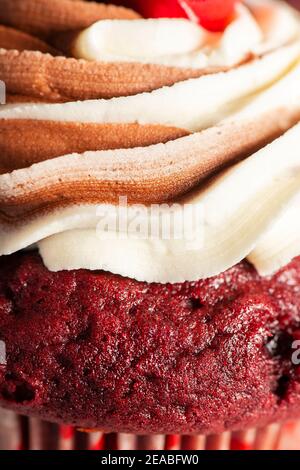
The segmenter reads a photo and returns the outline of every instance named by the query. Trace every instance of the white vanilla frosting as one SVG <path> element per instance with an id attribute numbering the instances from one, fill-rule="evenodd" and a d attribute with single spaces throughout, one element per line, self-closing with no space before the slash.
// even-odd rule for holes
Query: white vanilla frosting
<path id="1" fill-rule="evenodd" d="M 300 205 L 300 193 L 297 194 L 284 209 L 282 215 L 275 220 L 269 229 L 262 235 L 253 251 L 248 257 L 249 261 L 253 263 L 261 275 L 267 275 L 274 272 L 280 267 L 284 266 L 292 259 L 300 254 L 300 219 L 299 215 Z"/>
<path id="2" fill-rule="evenodd" d="M 247 0 L 245 5 L 237 4 L 234 18 L 223 33 L 212 33 L 191 21 L 182 19 L 126 20 L 105 20 L 99 21 L 83 31 L 77 37 L 73 47 L 73 54 L 78 58 L 111 62 L 127 62 L 134 61 L 195 68 L 202 68 L 210 66 L 230 66 L 238 63 L 246 58 L 249 53 L 261 54 L 278 47 L 294 39 L 299 33 L 299 19 L 295 11 L 282 3 L 271 0 Z"/>

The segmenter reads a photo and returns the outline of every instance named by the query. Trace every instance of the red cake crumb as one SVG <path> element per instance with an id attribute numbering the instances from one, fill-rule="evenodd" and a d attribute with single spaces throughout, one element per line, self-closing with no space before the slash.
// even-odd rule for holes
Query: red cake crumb
<path id="1" fill-rule="evenodd" d="M 300 368 L 291 362 L 293 341 L 300 338 L 300 257 L 272 277 L 262 279 L 250 264 L 243 262 L 224 273 L 211 279 L 174 285 L 147 284 L 102 272 L 77 271 L 52 273 L 46 269 L 37 253 L 21 253 L 0 259 L 0 340 L 6 341 L 7 365 L 0 366 L 0 401 L 3 406 L 46 419 L 88 428 L 99 428 L 107 431 L 145 433 L 210 433 L 261 425 L 300 416 Z"/>

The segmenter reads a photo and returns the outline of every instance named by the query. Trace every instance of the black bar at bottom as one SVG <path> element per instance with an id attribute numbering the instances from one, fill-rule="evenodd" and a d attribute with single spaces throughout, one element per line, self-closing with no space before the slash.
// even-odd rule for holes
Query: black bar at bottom
<path id="1" fill-rule="evenodd" d="M 252 465 L 257 462 L 262 463 L 270 463 L 274 465 L 284 464 L 285 466 L 290 463 L 295 464 L 299 464 L 299 455 L 297 451 L 219 451 L 0 451 L 0 462 L 2 465 L 7 464 L 18 463 L 23 465 L 40 466 L 43 462 L 43 468 L 48 466 L 52 468 L 57 464 L 70 464 L 74 462 L 75 465 L 91 465 L 107 467 L 113 467 L 120 466 L 124 468 L 134 469 L 143 466 L 188 466 L 197 466 L 206 464 L 215 464 L 219 465 L 225 462 L 241 470 L 241 465 Z"/>

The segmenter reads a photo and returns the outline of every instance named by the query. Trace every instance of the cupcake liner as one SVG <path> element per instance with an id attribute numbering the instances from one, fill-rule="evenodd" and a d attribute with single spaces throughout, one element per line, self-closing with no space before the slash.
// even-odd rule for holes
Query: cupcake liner
<path id="1" fill-rule="evenodd" d="M 118 450 L 135 450 L 137 449 L 137 445 L 138 439 L 136 435 L 130 434 L 119 433 L 117 436 L 117 446 Z"/>
<path id="2" fill-rule="evenodd" d="M 278 449 L 283 450 L 300 450 L 300 421 L 294 421 L 296 422 L 287 423 L 281 427 L 281 428 L 278 441 Z"/>
<path id="3" fill-rule="evenodd" d="M 239 432 L 225 432 L 221 434 L 208 436 L 198 435 L 190 436 L 168 435 L 147 435 L 139 436 L 131 434 L 119 433 L 103 434 L 102 432 L 80 431 L 70 426 L 64 425 L 59 425 L 43 421 L 36 418 L 28 418 L 22 417 L 10 411 L 0 409 L 0 450 L 90 450 L 94 451 L 101 450 L 188 450 L 300 450 L 300 421 L 290 422 L 282 425 L 274 424 L 258 429 L 251 429 Z"/>
<path id="4" fill-rule="evenodd" d="M 165 449 L 170 451 L 175 450 L 180 450 L 181 448 L 181 436 L 177 435 L 167 435 L 166 438 L 165 445 Z"/>
<path id="5" fill-rule="evenodd" d="M 208 436 L 206 439 L 206 443 L 205 450 L 230 450 L 231 444 L 231 433 L 229 432 L 225 432 L 219 435 Z"/>
<path id="6" fill-rule="evenodd" d="M 60 426 L 59 427 L 59 450 L 73 450 L 74 446 L 75 429 L 72 426 L 62 425 Z"/>
<path id="7" fill-rule="evenodd" d="M 103 433 L 99 432 L 90 432 L 88 436 L 88 450 L 103 450 L 105 447 L 105 438 Z"/>
<path id="8" fill-rule="evenodd" d="M 6 410 L 0 409 L 0 449 L 7 450 L 20 450 L 26 447 L 23 439 L 24 431 L 23 433 L 21 418 L 13 412 Z"/>
<path id="9" fill-rule="evenodd" d="M 154 450 L 152 449 L 159 450 L 163 450 L 165 449 L 165 445 L 166 439 L 165 435 L 148 435 L 146 436 L 139 436 L 137 440 L 138 451 L 139 450 Z"/>
<path id="10" fill-rule="evenodd" d="M 267 427 L 260 429 L 256 432 L 256 438 L 255 436 L 254 446 L 255 450 L 263 450 L 278 449 L 278 445 L 281 428 L 281 425 L 275 424 L 274 424 Z"/>
<path id="11" fill-rule="evenodd" d="M 196 450 L 194 449 L 201 450 L 205 450 L 206 442 L 206 437 L 202 435 L 198 435 L 200 436 L 182 436 L 181 439 L 180 446 L 179 448 L 183 450 Z"/>
<path id="12" fill-rule="evenodd" d="M 38 450 L 42 449 L 53 450 L 59 449 L 60 445 L 59 446 L 60 436 L 59 429 L 56 424 L 46 422 L 35 418 L 29 418 L 29 450 Z"/>
<path id="13" fill-rule="evenodd" d="M 254 448 L 255 441 L 256 437 L 256 430 L 254 429 L 249 429 L 249 430 L 238 432 L 232 433 L 231 444 L 231 449 L 234 450 L 253 450 Z"/>

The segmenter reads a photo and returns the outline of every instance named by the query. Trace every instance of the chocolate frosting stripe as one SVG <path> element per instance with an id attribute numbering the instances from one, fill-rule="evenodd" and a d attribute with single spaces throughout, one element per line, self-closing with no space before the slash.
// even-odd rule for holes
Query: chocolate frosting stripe
<path id="1" fill-rule="evenodd" d="M 0 22 L 7 25 L 41 36 L 47 36 L 60 31 L 76 30 L 85 28 L 97 21 L 103 19 L 135 19 L 141 16 L 132 10 L 125 8 L 93 2 L 77 1 L 75 6 L 73 0 L 0 0 Z"/>
<path id="2" fill-rule="evenodd" d="M 76 152 L 80 153 L 90 150 L 106 150 L 137 147 L 166 142 L 189 134 L 189 132 L 178 128 L 159 125 L 140 125 L 136 123 L 128 124 L 97 124 L 91 123 L 21 120 L 6 120 L 0 119 L 0 159 L 2 171 L 6 172 L 56 157 Z M 22 141 L 17 137 L 22 134 Z"/>
<path id="3" fill-rule="evenodd" d="M 55 101 L 60 99 L 77 100 L 83 100 L 124 96 L 147 92 L 191 78 L 197 78 L 205 74 L 213 73 L 222 70 L 218 68 L 213 68 L 204 70 L 179 68 L 137 63 L 111 63 L 91 62 L 72 58 L 56 57 L 34 51 L 26 51 L 22 52 L 0 49 L 0 77 L 6 84 L 8 93 L 42 97 Z"/>

